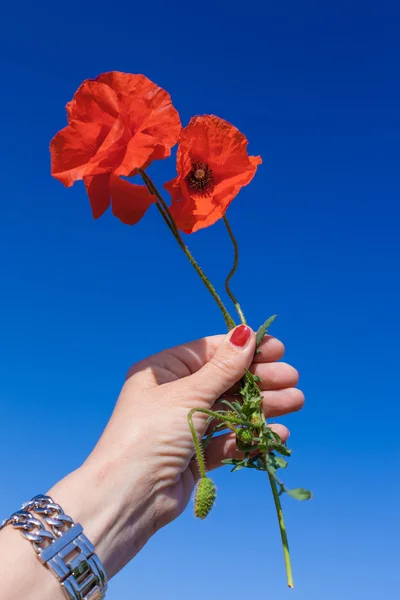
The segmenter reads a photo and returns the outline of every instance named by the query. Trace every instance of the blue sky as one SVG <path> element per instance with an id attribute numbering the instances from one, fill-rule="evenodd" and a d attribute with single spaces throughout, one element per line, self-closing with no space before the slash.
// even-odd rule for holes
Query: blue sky
<path id="1" fill-rule="evenodd" d="M 291 429 L 292 462 L 286 476 L 289 484 L 313 488 L 315 497 L 310 503 L 285 502 L 296 583 L 294 592 L 287 590 L 276 522 L 267 483 L 259 474 L 221 470 L 215 475 L 219 491 L 217 506 L 206 522 L 196 522 L 190 507 L 178 521 L 161 531 L 110 586 L 109 600 L 125 598 L 192 600 L 242 599 L 246 595 L 304 600 L 367 600 L 397 597 L 399 472 L 398 424 L 399 416 L 399 250 L 400 148 L 399 9 L 395 2 L 244 2 L 220 0 L 199 3 L 71 2 L 67 5 L 43 2 L 36 6 L 24 1 L 1 9 L 0 63 L 2 76 L 0 247 L 2 292 L 0 298 L 1 363 L 0 514 L 5 515 L 79 465 L 91 449 L 107 421 L 130 363 L 159 349 L 225 329 L 223 321 L 153 209 L 136 228 L 128 228 L 108 214 L 94 223 L 82 184 L 68 190 L 49 176 L 48 141 L 65 123 L 65 105 L 83 79 L 111 70 L 144 73 L 169 91 L 185 125 L 192 114 L 213 113 L 233 122 L 250 140 L 249 150 L 264 157 L 256 177 L 234 202 L 228 213 L 241 247 L 241 264 L 235 285 L 254 328 L 272 313 L 280 313 L 272 331 L 287 344 L 287 359 L 299 369 L 307 401 L 304 411 L 283 420 Z M 215 282 L 222 282 L 232 257 L 224 229 L 220 224 L 188 238 L 189 245 Z M 174 175 L 173 159 L 153 165 L 152 172 L 160 184 Z"/>

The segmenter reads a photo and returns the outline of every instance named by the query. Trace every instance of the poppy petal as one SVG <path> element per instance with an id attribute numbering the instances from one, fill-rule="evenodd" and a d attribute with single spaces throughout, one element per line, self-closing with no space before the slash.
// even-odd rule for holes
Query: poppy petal
<path id="1" fill-rule="evenodd" d="M 155 197 L 151 195 L 146 186 L 132 184 L 127 181 L 111 175 L 110 183 L 110 187 L 112 202 L 112 208 L 113 214 L 117 217 L 124 223 L 130 225 L 136 224 L 144 215 L 152 203 L 155 203 Z"/>
<path id="2" fill-rule="evenodd" d="M 154 139 L 140 132 L 139 132 L 133 137 L 132 137 L 126 146 L 124 157 L 119 166 L 115 171 L 115 175 L 129 176 L 139 168 L 145 168 L 145 165 L 149 163 L 154 151 Z"/>
<path id="3" fill-rule="evenodd" d="M 164 185 L 171 195 L 172 201 L 171 211 L 179 229 L 187 233 L 191 233 L 211 225 L 223 217 L 229 205 L 239 192 L 241 188 L 249 183 L 255 175 L 258 165 L 262 162 L 260 157 L 249 156 L 247 152 L 248 140 L 238 129 L 228 122 L 213 115 L 206 115 L 193 117 L 188 126 L 183 129 L 180 136 L 177 155 L 177 165 L 178 177 Z M 196 162 L 204 163 L 212 174 L 209 186 L 199 190 L 196 186 L 191 187 L 187 182 L 187 177 Z"/>
<path id="4" fill-rule="evenodd" d="M 66 107 L 69 125 L 53 138 L 50 147 L 52 158 L 52 175 L 69 188 L 77 179 L 84 179 L 96 218 L 102 214 L 110 202 L 109 193 L 102 185 L 112 173 L 117 178 L 110 183 L 115 190 L 115 209 L 126 222 L 136 222 L 151 203 L 148 192 L 140 186 L 129 187 L 130 183 L 118 182 L 118 176 L 130 176 L 141 168 L 146 168 L 153 160 L 165 158 L 171 154 L 171 147 L 176 144 L 181 128 L 179 114 L 173 106 L 168 93 L 144 76 L 114 71 L 100 75 L 97 79 L 84 81 Z M 138 188 L 136 193 L 137 201 L 133 208 L 120 194 L 122 187 L 131 198 L 133 189 Z"/>
<path id="5" fill-rule="evenodd" d="M 130 172 L 137 165 L 133 165 L 130 171 L 128 161 L 134 156 L 133 147 L 141 154 L 148 155 L 147 160 L 163 159 L 169 156 L 171 152 L 170 148 L 176 144 L 181 130 L 181 126 L 179 114 L 172 104 L 171 97 L 167 92 L 143 75 L 139 74 L 131 74 L 115 71 L 99 75 L 97 81 L 109 85 L 116 93 L 120 106 L 120 110 L 127 120 L 131 130 L 135 132 L 133 139 L 138 138 L 132 148 L 130 153 L 127 153 L 126 162 L 122 170 Z M 145 163 L 140 164 L 139 154 L 135 161 L 141 169 Z M 152 146 L 152 153 L 149 153 L 148 149 L 150 142 Z M 140 149 L 143 142 L 144 148 Z"/>
<path id="6" fill-rule="evenodd" d="M 130 138 L 130 133 L 126 126 L 122 117 L 115 120 L 113 125 L 99 147 L 95 155 L 90 161 L 86 173 L 95 175 L 96 174 L 113 171 L 117 165 L 119 165 L 125 154 L 126 150 L 126 146 Z"/>
<path id="7" fill-rule="evenodd" d="M 67 187 L 72 186 L 75 181 L 82 179 L 86 172 L 89 161 L 95 156 L 99 144 L 98 140 L 102 137 L 103 133 L 102 125 L 98 123 L 86 123 L 75 121 L 70 125 L 58 132 L 52 140 L 50 144 L 51 158 L 51 172 L 54 177 L 60 181 Z"/>
<path id="8" fill-rule="evenodd" d="M 110 174 L 101 174 L 103 175 L 88 176 L 84 177 L 84 182 L 91 206 L 94 219 L 99 218 L 106 211 L 110 204 Z"/>
<path id="9" fill-rule="evenodd" d="M 116 92 L 108 85 L 94 80 L 85 80 L 78 89 L 73 98 L 66 106 L 68 121 L 70 123 L 76 120 L 87 122 L 100 122 L 111 127 L 114 121 L 119 116 L 119 103 Z"/>
<path id="10" fill-rule="evenodd" d="M 181 160 L 182 167 L 188 154 L 192 157 L 198 156 L 200 160 L 209 163 L 216 177 L 221 176 L 225 178 L 236 175 L 241 172 L 246 171 L 251 167 L 256 166 L 262 162 L 261 157 L 249 157 L 247 150 L 248 140 L 235 126 L 221 118 L 211 115 L 193 117 L 187 127 L 181 132 L 180 145 L 187 151 L 182 153 Z"/>
<path id="11" fill-rule="evenodd" d="M 187 191 L 187 186 L 186 182 L 181 182 L 179 193 L 172 181 L 164 186 L 171 193 L 172 199 L 172 205 L 170 209 L 176 224 L 179 229 L 186 233 L 193 233 L 201 229 L 211 226 L 224 216 L 229 206 L 243 187 L 249 183 L 255 174 L 255 168 L 253 170 L 219 182 L 215 187 L 212 194 L 203 196 L 191 194 Z"/>
<path id="12" fill-rule="evenodd" d="M 185 201 L 180 201 L 173 203 L 170 208 L 170 211 L 177 227 L 185 233 L 189 234 L 194 232 L 198 223 L 201 221 L 201 217 L 197 214 L 196 205 L 193 199 L 190 198 Z"/>

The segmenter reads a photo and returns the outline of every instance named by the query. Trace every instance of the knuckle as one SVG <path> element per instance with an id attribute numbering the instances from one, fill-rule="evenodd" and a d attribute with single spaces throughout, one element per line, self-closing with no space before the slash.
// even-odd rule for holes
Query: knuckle
<path id="1" fill-rule="evenodd" d="M 209 362 L 210 367 L 213 371 L 218 377 L 231 378 L 233 373 L 235 372 L 234 363 L 232 357 L 226 356 L 220 357 L 216 355 L 210 363 Z"/>

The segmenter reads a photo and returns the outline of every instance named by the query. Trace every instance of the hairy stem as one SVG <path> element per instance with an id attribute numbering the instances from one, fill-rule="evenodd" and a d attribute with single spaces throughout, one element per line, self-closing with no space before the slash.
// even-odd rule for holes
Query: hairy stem
<path id="1" fill-rule="evenodd" d="M 147 174 L 143 171 L 139 170 L 140 174 L 142 177 L 151 194 L 156 196 L 157 200 L 156 205 L 176 240 L 191 264 L 194 268 L 219 307 L 222 313 L 228 330 L 232 329 L 236 326 L 235 322 L 229 313 L 216 290 L 185 244 L 168 207 L 154 184 Z"/>
<path id="2" fill-rule="evenodd" d="M 237 424 L 242 426 L 249 427 L 255 429 L 254 423 L 243 420 L 239 418 L 229 416 L 207 409 L 193 408 L 189 413 L 190 416 L 197 412 L 203 413 L 213 417 L 221 421 L 226 422 Z"/>
<path id="3" fill-rule="evenodd" d="M 244 314 L 238 301 L 236 297 L 232 291 L 230 287 L 230 282 L 236 271 L 238 267 L 239 255 L 239 251 L 238 244 L 226 215 L 224 215 L 223 219 L 234 248 L 234 264 L 225 281 L 225 288 L 227 293 L 231 299 L 235 306 L 237 312 L 242 323 L 246 325 L 246 320 Z"/>
<path id="4" fill-rule="evenodd" d="M 193 414 L 195 411 L 195 409 L 189 412 L 188 417 L 188 421 L 193 440 L 195 446 L 195 450 L 198 464 L 201 477 L 204 478 L 206 477 L 206 468 L 204 459 L 202 449 L 195 430 L 193 423 Z"/>

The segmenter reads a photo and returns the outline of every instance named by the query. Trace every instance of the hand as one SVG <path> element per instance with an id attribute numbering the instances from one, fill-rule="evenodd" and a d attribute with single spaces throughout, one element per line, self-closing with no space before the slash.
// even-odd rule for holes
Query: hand
<path id="1" fill-rule="evenodd" d="M 188 412 L 193 408 L 210 408 L 216 405 L 223 394 L 226 399 L 234 392 L 236 384 L 253 361 L 252 371 L 262 379 L 264 413 L 268 419 L 301 409 L 304 401 L 303 393 L 294 387 L 298 381 L 298 372 L 288 364 L 278 361 L 284 354 L 284 345 L 273 337 L 266 336 L 260 346 L 260 353 L 255 356 L 255 334 L 250 328 L 242 326 L 229 334 L 209 337 L 164 351 L 138 363 L 131 368 L 110 421 L 97 445 L 82 467 L 58 484 L 49 493 L 75 519 L 82 523 L 89 538 L 93 542 L 109 576 L 113 575 L 127 563 L 156 531 L 180 515 L 187 505 L 198 476 L 197 464 L 193 459 L 194 449 L 187 419 Z M 216 469 L 224 458 L 238 456 L 234 435 L 229 433 L 213 438 L 205 453 L 208 470 Z M 197 413 L 193 418 L 199 439 L 205 434 L 207 416 Z M 287 427 L 275 424 L 273 427 L 285 441 L 289 434 Z"/>

